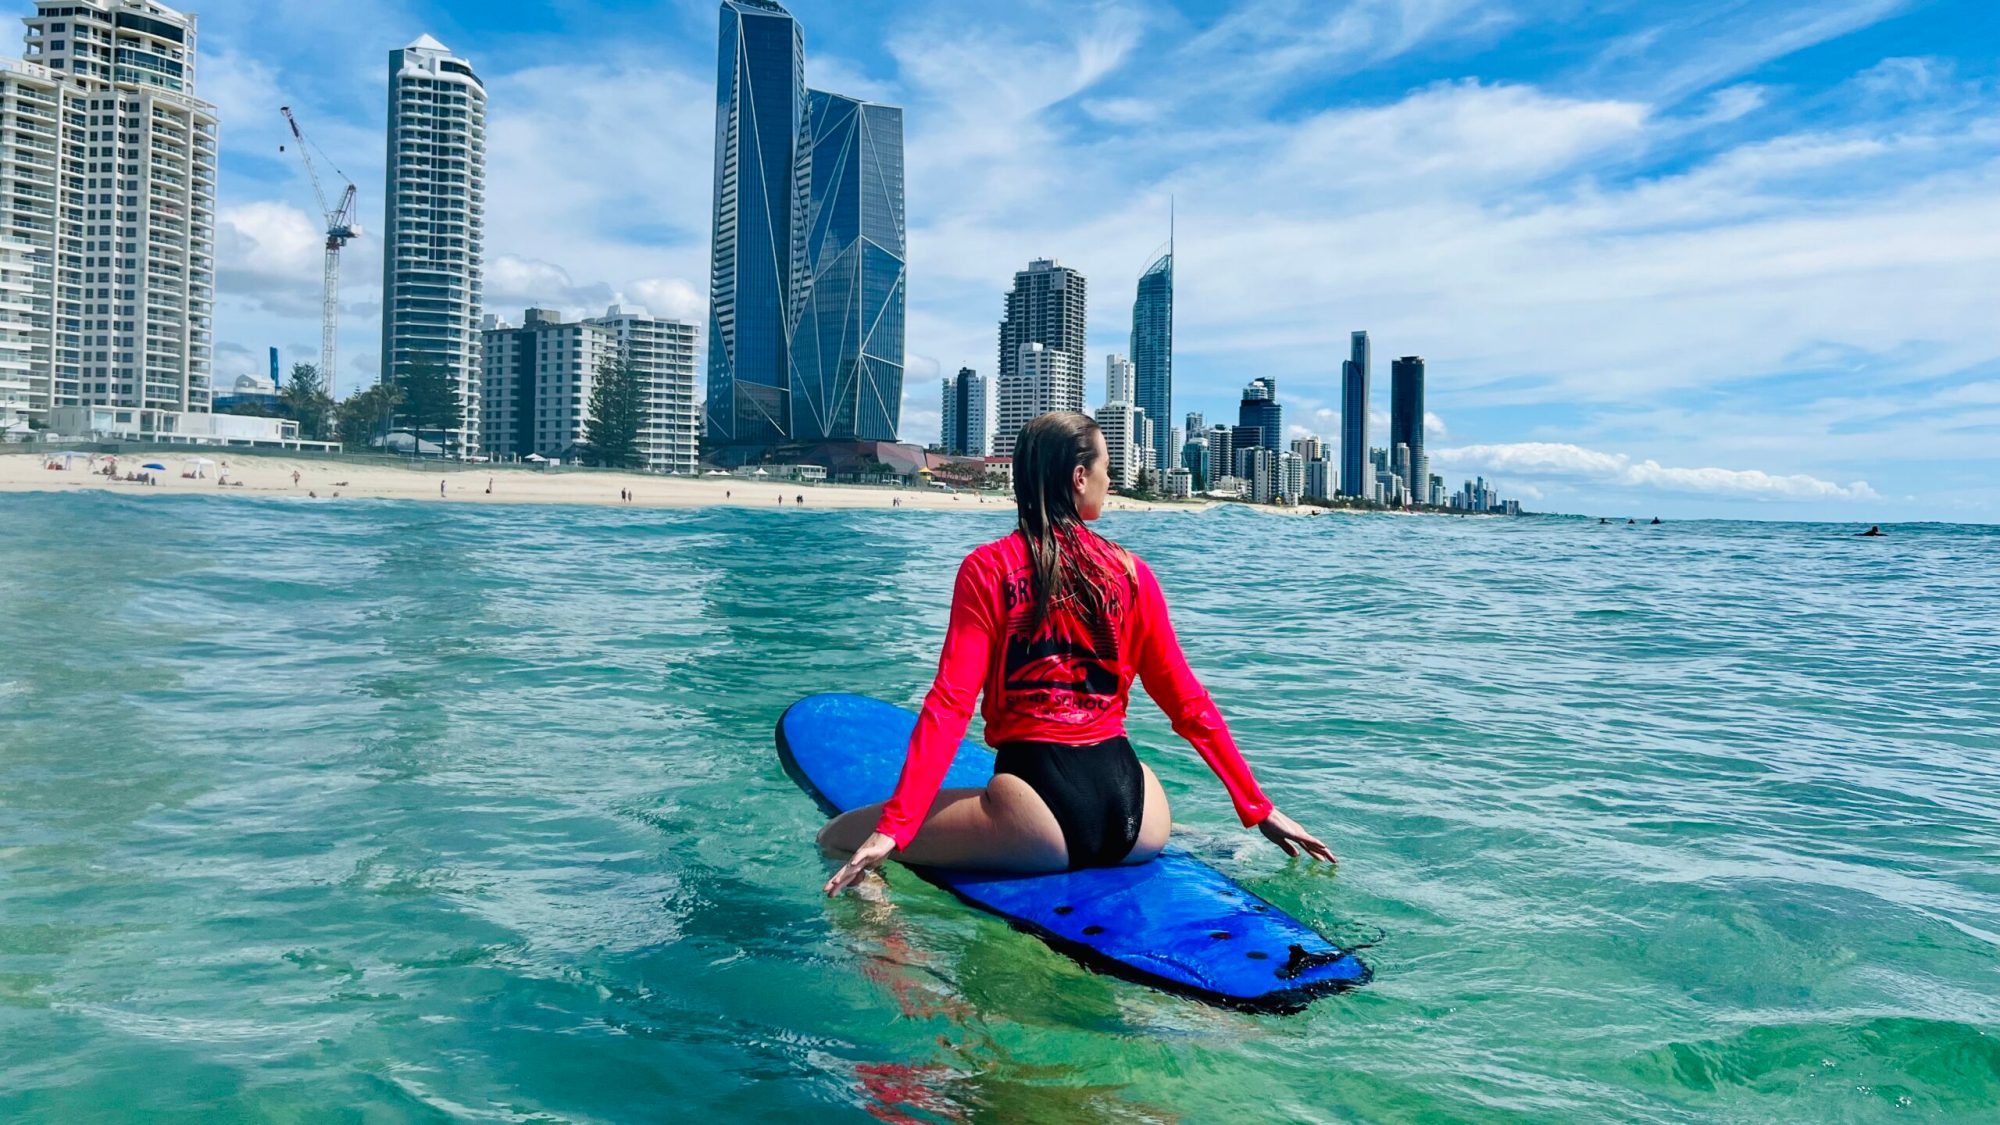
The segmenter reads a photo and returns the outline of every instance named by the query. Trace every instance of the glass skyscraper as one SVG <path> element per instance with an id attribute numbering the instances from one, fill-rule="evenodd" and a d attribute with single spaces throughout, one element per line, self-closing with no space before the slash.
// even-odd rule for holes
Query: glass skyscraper
<path id="1" fill-rule="evenodd" d="M 1427 503 L 1429 491 L 1429 465 L 1424 446 L 1424 399 L 1425 365 L 1421 356 L 1406 356 L 1392 361 L 1390 448 L 1407 447 L 1408 469 L 1406 480 L 1415 503 Z"/>
<path id="2" fill-rule="evenodd" d="M 711 302 L 704 448 L 712 460 L 752 461 L 784 443 L 897 439 L 904 371 L 905 239 L 901 109 L 806 88 L 802 28 L 778 0 L 723 0 L 720 10 Z"/>
<path id="3" fill-rule="evenodd" d="M 1367 439 L 1367 416 L 1369 397 L 1370 344 L 1366 330 L 1351 333 L 1351 357 L 1343 363 L 1340 490 L 1342 495 L 1365 498 L 1371 495 Z"/>
<path id="4" fill-rule="evenodd" d="M 1139 278 L 1133 311 L 1130 355 L 1136 378 L 1135 402 L 1150 418 L 1158 420 L 1154 434 L 1155 464 L 1162 467 L 1174 465 L 1170 427 L 1165 423 L 1172 413 L 1173 264 L 1171 243 L 1167 252 L 1157 258 Z"/>
<path id="5" fill-rule="evenodd" d="M 733 447 L 767 448 L 790 437 L 793 427 L 790 375 L 792 337 L 804 302 L 811 152 L 802 31 L 790 13 L 774 0 L 724 0 L 720 8 L 714 210 L 705 441 L 712 454 Z"/>
<path id="6" fill-rule="evenodd" d="M 1261 377 L 1251 381 L 1244 389 L 1239 406 L 1238 431 L 1253 437 L 1250 442 L 1237 441 L 1237 448 L 1246 448 L 1251 445 L 1276 450 L 1280 448 L 1284 428 L 1282 406 L 1277 399 L 1275 378 Z"/>
<path id="7" fill-rule="evenodd" d="M 811 136 L 810 195 L 807 253 L 810 290 L 791 347 L 792 440 L 897 440 L 904 372 L 905 236 L 903 174 L 902 110 L 814 89 L 809 91 Z"/>

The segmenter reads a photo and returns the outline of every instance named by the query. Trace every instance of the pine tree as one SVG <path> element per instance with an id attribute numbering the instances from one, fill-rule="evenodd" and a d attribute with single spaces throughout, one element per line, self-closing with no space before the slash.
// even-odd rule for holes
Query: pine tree
<path id="1" fill-rule="evenodd" d="M 616 468 L 636 467 L 641 455 L 638 439 L 644 420 L 644 388 L 637 369 L 630 361 L 608 357 L 601 361 L 595 373 L 588 410 L 583 448 L 585 459 L 592 465 Z"/>
<path id="2" fill-rule="evenodd" d="M 331 428 L 333 404 L 322 375 L 315 363 L 294 363 L 288 383 L 279 391 L 279 407 L 299 424 L 299 437 L 308 440 L 325 440 Z"/>
<path id="3" fill-rule="evenodd" d="M 447 453 L 443 432 L 462 423 L 463 407 L 456 382 L 447 368 L 430 356 L 417 356 L 394 380 L 402 398 L 400 418 L 413 432 L 412 452 L 421 456 L 422 435 L 428 430 L 440 431 L 438 446 L 441 453 Z"/>

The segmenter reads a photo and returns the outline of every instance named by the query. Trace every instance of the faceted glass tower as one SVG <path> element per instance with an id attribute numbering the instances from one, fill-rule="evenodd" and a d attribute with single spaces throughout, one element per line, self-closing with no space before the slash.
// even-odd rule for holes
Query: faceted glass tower
<path id="1" fill-rule="evenodd" d="M 480 404 L 485 92 L 471 65 L 427 34 L 402 49 L 389 52 L 389 122 L 386 163 L 381 378 L 388 382 L 421 362 L 442 365 L 459 394 L 462 411 L 459 422 L 442 433 L 446 453 L 470 452 L 480 447 Z"/>
<path id="2" fill-rule="evenodd" d="M 792 436 L 794 404 L 789 390 L 793 333 L 804 305 L 811 152 L 802 30 L 788 11 L 774 0 L 723 0 L 720 15 L 706 437 L 707 448 L 718 451 L 732 447 L 767 448 Z"/>
<path id="3" fill-rule="evenodd" d="M 1367 435 L 1370 347 L 1367 331 L 1356 331 L 1351 334 L 1351 358 L 1343 363 L 1340 491 L 1345 496 L 1365 497 L 1370 495 Z"/>
<path id="4" fill-rule="evenodd" d="M 1133 312 L 1130 354 L 1136 377 L 1136 403 L 1150 418 L 1160 420 L 1154 431 L 1155 465 L 1168 466 L 1177 462 L 1170 448 L 1171 428 L 1165 424 L 1172 410 L 1173 262 L 1171 247 L 1152 264 L 1139 279 Z"/>
<path id="5" fill-rule="evenodd" d="M 792 440 L 897 440 L 904 370 L 905 232 L 901 109 L 815 90 L 809 91 L 811 136 L 810 197 L 807 249 L 810 288 L 790 353 Z"/>

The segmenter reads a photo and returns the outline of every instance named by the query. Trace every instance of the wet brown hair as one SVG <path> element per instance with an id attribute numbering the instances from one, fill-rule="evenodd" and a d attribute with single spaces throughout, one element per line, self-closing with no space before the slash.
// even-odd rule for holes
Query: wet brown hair
<path id="1" fill-rule="evenodd" d="M 1067 603 L 1088 624 L 1104 622 L 1109 602 L 1098 580 L 1104 576 L 1102 564 L 1082 551 L 1090 535 L 1077 508 L 1073 480 L 1076 467 L 1093 468 L 1099 458 L 1099 425 L 1085 414 L 1053 411 L 1030 419 L 1019 432 L 1013 453 L 1013 484 L 1017 510 L 1017 530 L 1029 548 L 1034 606 L 1030 630 L 1040 632 L 1054 608 Z"/>

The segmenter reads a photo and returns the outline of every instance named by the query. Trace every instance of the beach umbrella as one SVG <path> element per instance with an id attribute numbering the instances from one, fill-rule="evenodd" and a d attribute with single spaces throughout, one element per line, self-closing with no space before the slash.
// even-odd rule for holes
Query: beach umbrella
<path id="1" fill-rule="evenodd" d="M 145 469 L 159 471 L 166 471 L 166 466 L 160 463 L 146 463 L 141 467 Z"/>

